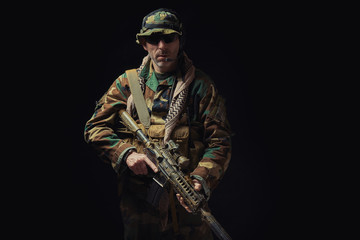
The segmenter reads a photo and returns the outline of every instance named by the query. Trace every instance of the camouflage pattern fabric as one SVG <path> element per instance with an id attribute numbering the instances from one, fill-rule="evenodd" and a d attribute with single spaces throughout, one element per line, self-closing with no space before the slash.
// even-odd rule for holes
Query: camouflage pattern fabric
<path id="1" fill-rule="evenodd" d="M 187 213 L 185 209 L 176 201 L 176 213 L 179 227 L 179 231 L 176 235 L 173 230 L 173 225 L 170 215 L 165 229 L 162 230 L 160 212 L 140 197 L 128 192 L 124 192 L 122 195 L 120 206 L 124 224 L 124 240 L 141 240 L 145 239 L 168 240 L 178 239 L 197 240 L 212 240 L 213 238 L 211 230 L 206 223 L 202 221 L 200 215 L 195 215 Z"/>
<path id="2" fill-rule="evenodd" d="M 125 235 L 132 239 L 143 239 L 129 237 L 146 233 L 148 237 L 154 235 L 163 237 L 151 239 L 171 239 L 171 220 L 165 230 L 159 228 L 160 217 L 158 211 L 144 200 L 147 188 L 152 179 L 146 176 L 137 176 L 127 169 L 123 159 L 129 149 L 135 149 L 141 153 L 142 147 L 121 122 L 118 113 L 120 109 L 126 108 L 127 100 L 131 94 L 127 77 L 125 73 L 116 79 L 98 103 L 92 116 L 85 126 L 85 141 L 92 145 L 102 159 L 110 164 L 118 172 L 121 179 L 122 190 L 121 210 L 125 228 Z M 202 182 L 205 192 L 209 197 L 211 191 L 215 188 L 223 176 L 230 162 L 231 154 L 230 128 L 227 120 L 223 97 L 218 95 L 213 81 L 204 73 L 196 68 L 195 78 L 191 84 L 189 90 L 187 103 L 174 131 L 171 137 L 178 139 L 178 143 L 182 142 L 183 154 L 190 158 L 190 163 L 187 172 Z M 175 72 L 164 75 L 155 74 L 150 60 L 139 73 L 145 80 L 145 86 L 144 97 L 151 116 L 151 125 L 158 129 L 163 129 L 168 110 L 171 91 L 178 76 L 182 75 L 184 71 L 181 67 Z M 207 234 L 211 230 L 197 218 L 188 213 L 178 204 L 177 208 L 180 228 L 184 239 L 211 239 L 199 237 Z M 135 110 L 131 116 L 140 124 L 136 111 Z M 184 134 L 186 128 L 191 123 L 190 131 Z M 181 138 L 185 135 L 189 136 L 186 141 Z M 184 224 L 188 221 L 192 224 Z M 169 238 L 164 237 L 169 234 Z M 189 236 L 198 236 L 195 238 Z"/>
<path id="3" fill-rule="evenodd" d="M 145 37 L 155 33 L 164 34 L 169 34 L 176 33 L 182 36 L 182 24 L 180 20 L 175 12 L 168 9 L 161 8 L 152 12 L 145 16 L 142 23 L 142 27 L 140 31 L 136 36 L 136 42 L 140 45 L 139 37 Z"/>

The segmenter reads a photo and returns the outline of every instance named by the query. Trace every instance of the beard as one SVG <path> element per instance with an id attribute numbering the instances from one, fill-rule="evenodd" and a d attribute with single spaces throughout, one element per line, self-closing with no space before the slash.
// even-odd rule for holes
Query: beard
<path id="1" fill-rule="evenodd" d="M 150 54 L 150 58 L 151 58 L 154 64 L 160 68 L 166 68 L 171 66 L 176 60 L 176 58 L 172 58 L 169 53 L 165 51 L 160 51 L 162 52 L 159 52 L 154 55 Z"/>

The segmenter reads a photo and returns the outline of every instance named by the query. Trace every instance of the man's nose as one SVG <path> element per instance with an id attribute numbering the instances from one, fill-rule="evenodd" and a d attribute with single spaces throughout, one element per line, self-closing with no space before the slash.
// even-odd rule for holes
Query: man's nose
<path id="1" fill-rule="evenodd" d="M 158 48 L 162 49 L 165 48 L 166 44 L 164 41 L 164 40 L 161 39 L 158 44 Z"/>

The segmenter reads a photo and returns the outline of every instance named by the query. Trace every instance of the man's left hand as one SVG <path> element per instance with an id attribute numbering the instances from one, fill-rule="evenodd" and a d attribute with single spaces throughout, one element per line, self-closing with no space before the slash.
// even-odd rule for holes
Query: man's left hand
<path id="1" fill-rule="evenodd" d="M 182 198 L 180 194 L 176 194 L 177 198 L 180 203 L 185 209 L 187 212 L 192 213 L 192 212 L 188 206 L 184 203 L 184 199 Z M 193 181 L 194 188 L 196 191 L 200 191 L 202 190 L 202 186 L 200 182 L 196 179 L 191 180 Z"/>

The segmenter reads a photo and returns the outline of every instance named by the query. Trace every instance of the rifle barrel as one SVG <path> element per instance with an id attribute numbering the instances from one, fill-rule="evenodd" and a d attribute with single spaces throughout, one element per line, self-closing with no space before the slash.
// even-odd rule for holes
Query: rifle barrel
<path id="1" fill-rule="evenodd" d="M 215 218 L 211 213 L 201 208 L 200 210 L 201 214 L 212 230 L 216 235 L 219 239 L 224 240 L 231 240 L 231 238 L 227 232 L 225 230 Z"/>

